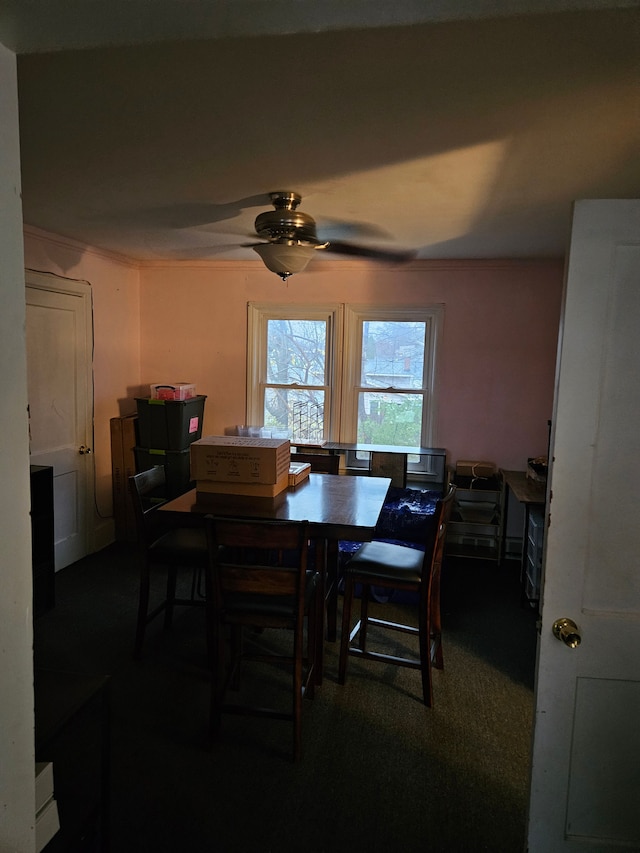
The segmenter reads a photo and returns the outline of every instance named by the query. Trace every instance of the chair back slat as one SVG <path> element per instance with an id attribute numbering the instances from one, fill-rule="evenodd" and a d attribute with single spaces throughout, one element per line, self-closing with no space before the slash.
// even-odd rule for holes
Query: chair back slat
<path id="1" fill-rule="evenodd" d="M 309 531 L 307 522 L 277 522 L 207 517 L 207 526 L 210 560 L 210 580 L 214 597 L 212 603 L 214 607 L 224 608 L 224 595 L 243 593 L 249 595 L 280 596 L 286 595 L 299 596 L 304 604 L 304 590 L 307 565 Z"/>
<path id="2" fill-rule="evenodd" d="M 222 588 L 225 593 L 245 593 L 253 595 L 278 596 L 289 595 L 294 596 L 299 588 L 298 570 L 280 567 L 274 568 L 261 565 L 243 566 L 236 566 L 219 562 L 215 568 L 219 575 Z"/>

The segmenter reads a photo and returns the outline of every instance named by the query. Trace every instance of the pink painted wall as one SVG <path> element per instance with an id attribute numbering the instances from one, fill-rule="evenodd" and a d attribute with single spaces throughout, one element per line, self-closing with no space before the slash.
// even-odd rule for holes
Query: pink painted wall
<path id="1" fill-rule="evenodd" d="M 525 469 L 527 457 L 547 453 L 547 421 L 551 416 L 563 272 L 562 261 L 476 261 L 418 262 L 400 272 L 355 262 L 318 264 L 310 271 L 284 282 L 257 263 L 183 263 L 143 266 L 140 275 L 140 380 L 144 383 L 181 381 L 196 382 L 198 393 L 207 394 L 204 433 L 218 434 L 234 424 L 245 423 L 247 302 L 251 301 L 295 304 L 337 302 L 382 305 L 425 305 L 442 302 L 446 309 L 438 375 L 437 444 L 448 449 L 450 462 L 462 458 L 488 459 L 505 468 Z"/>
<path id="2" fill-rule="evenodd" d="M 149 382 L 192 381 L 207 398 L 204 433 L 221 433 L 230 426 L 245 422 L 247 302 L 413 305 L 445 304 L 445 316 L 438 374 L 437 433 L 435 444 L 447 448 L 450 461 L 462 458 L 486 458 L 503 467 L 524 469 L 527 457 L 547 452 L 547 421 L 551 414 L 563 273 L 562 261 L 464 261 L 420 262 L 398 271 L 352 262 L 321 263 L 284 283 L 257 262 L 147 264 L 141 267 L 62 238 L 27 228 L 25 234 L 25 267 L 91 283 L 94 309 L 94 460 L 96 476 L 95 540 L 99 548 L 113 539 L 109 418 L 135 411 L 135 396 L 147 394 Z"/>

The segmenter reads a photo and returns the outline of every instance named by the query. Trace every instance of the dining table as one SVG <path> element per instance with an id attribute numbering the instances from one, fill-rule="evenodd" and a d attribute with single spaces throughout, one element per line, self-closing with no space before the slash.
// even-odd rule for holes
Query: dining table
<path id="1" fill-rule="evenodd" d="M 359 475 L 336 475 L 313 473 L 295 487 L 289 487 L 273 498 L 223 494 L 193 489 L 162 504 L 158 509 L 176 524 L 199 524 L 206 515 L 284 521 L 307 521 L 313 541 L 316 565 L 321 569 L 322 593 L 326 599 L 327 639 L 335 642 L 337 629 L 338 576 L 338 544 L 340 540 L 361 542 L 370 541 L 373 537 L 391 482 L 391 478 Z M 324 656 L 321 650 L 318 684 L 322 678 Z"/>

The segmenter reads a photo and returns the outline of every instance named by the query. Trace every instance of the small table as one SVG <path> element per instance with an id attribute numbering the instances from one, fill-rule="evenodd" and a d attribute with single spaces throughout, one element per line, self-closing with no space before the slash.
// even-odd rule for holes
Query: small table
<path id="1" fill-rule="evenodd" d="M 317 565 L 324 569 L 323 580 L 326 585 L 327 611 L 327 633 L 329 640 L 335 640 L 337 615 L 337 547 L 331 549 L 332 557 L 327 566 L 327 542 L 333 544 L 340 540 L 371 541 L 391 482 L 389 478 L 378 477 L 319 474 L 311 473 L 306 481 L 293 488 L 285 490 L 275 498 L 259 498 L 244 496 L 207 494 L 205 499 L 199 498 L 195 489 L 163 504 L 158 511 L 171 514 L 183 523 L 186 515 L 196 520 L 208 514 L 230 517 L 275 520 L 308 521 L 315 542 Z"/>

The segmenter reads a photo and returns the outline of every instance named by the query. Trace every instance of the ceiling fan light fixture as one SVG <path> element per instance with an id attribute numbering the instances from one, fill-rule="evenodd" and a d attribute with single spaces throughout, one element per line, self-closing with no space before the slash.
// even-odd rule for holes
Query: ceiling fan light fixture
<path id="1" fill-rule="evenodd" d="M 296 273 L 302 272 L 314 255 L 315 251 L 314 247 L 286 241 L 287 242 L 271 242 L 253 246 L 254 251 L 259 255 L 268 269 L 278 275 L 284 280 Z"/>

